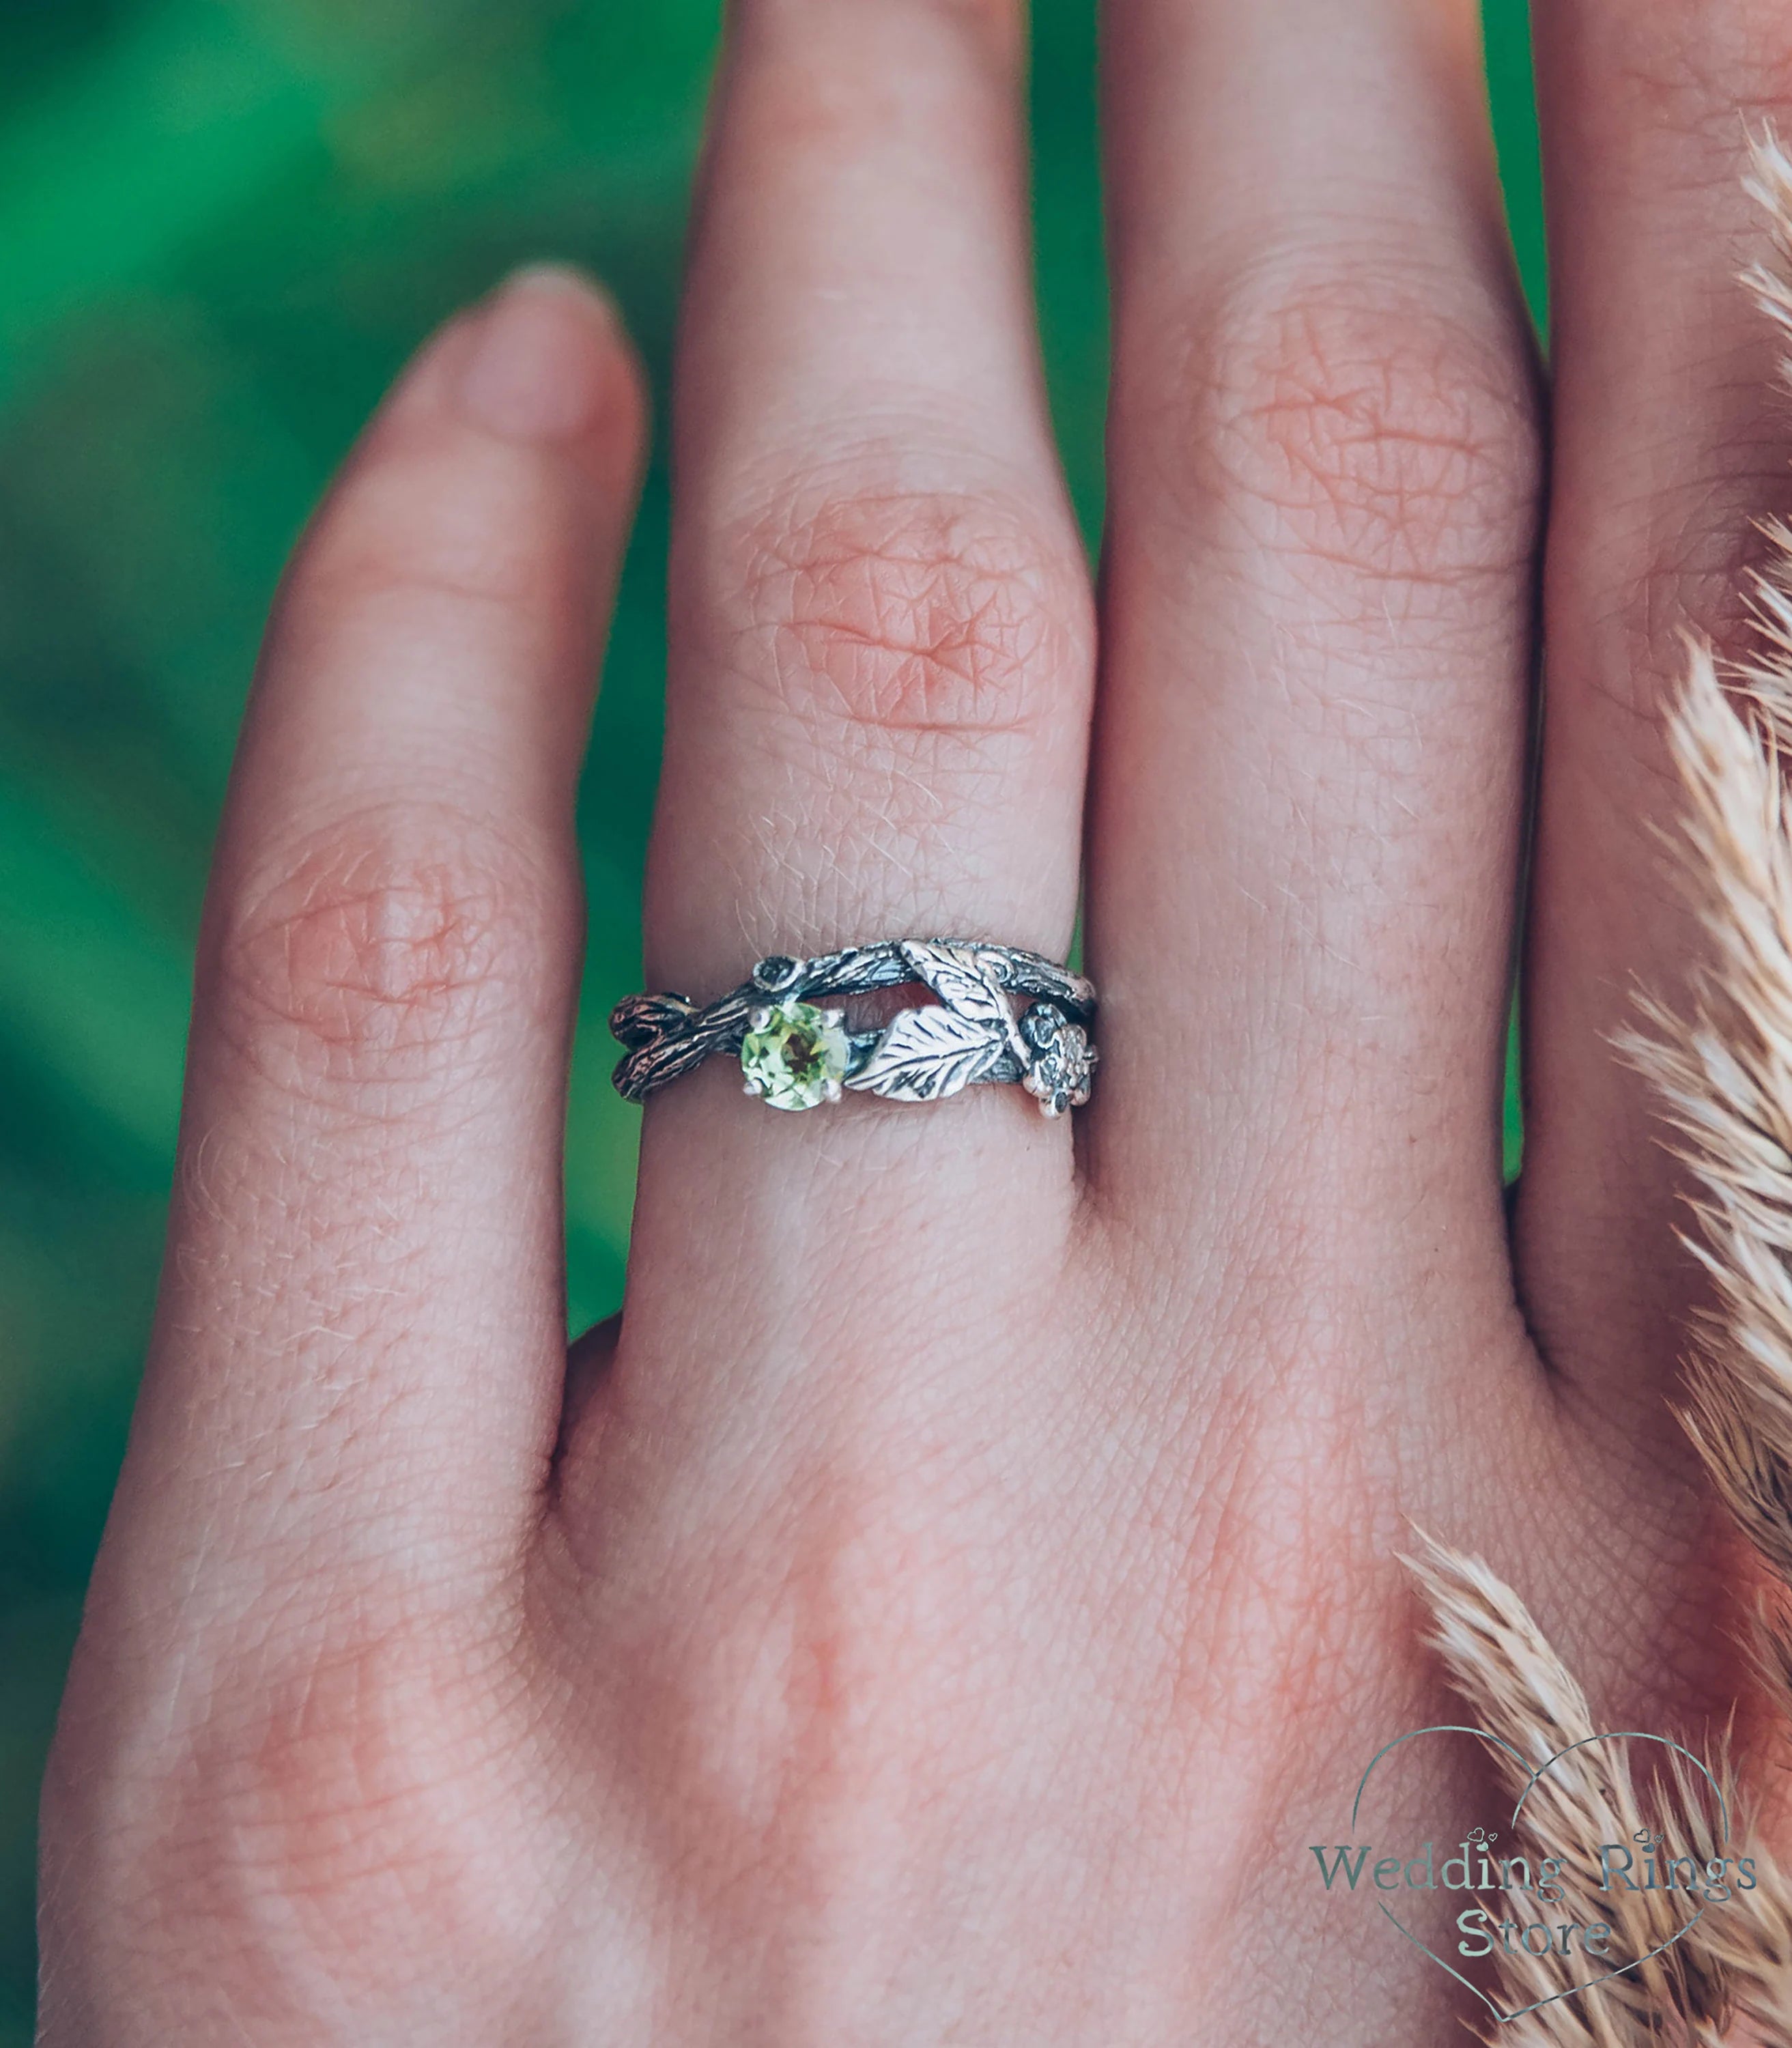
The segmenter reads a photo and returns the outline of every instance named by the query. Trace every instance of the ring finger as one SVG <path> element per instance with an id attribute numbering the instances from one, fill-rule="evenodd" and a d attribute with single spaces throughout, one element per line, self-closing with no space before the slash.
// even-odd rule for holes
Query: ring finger
<path id="1" fill-rule="evenodd" d="M 1062 957 L 1074 925 L 1093 638 L 1085 564 L 1053 452 L 1033 328 L 1017 82 L 1023 39 L 1016 6 L 751 0 L 735 12 L 694 239 L 678 384 L 672 648 L 665 761 L 646 905 L 649 981 L 708 999 L 739 983 L 755 958 L 915 935 L 972 935 Z M 769 1114 L 719 1060 L 657 1097 L 648 1112 L 625 1335 L 603 1406 L 628 1410 L 669 1449 L 715 1410 L 714 1389 L 657 1361 L 714 1355 L 710 1303 L 731 1301 L 730 1369 L 760 1373 L 826 1340 L 827 1290 L 809 1282 L 849 1266 L 900 1328 L 902 1290 L 999 1268 L 1024 1296 L 1073 1200 L 1069 1136 L 1010 1088 L 979 1088 L 925 1111 L 853 1100 L 820 1117 Z M 1018 1170 L 1029 1197 L 1005 1211 L 990 1191 Z M 758 1275 L 752 1301 L 739 1301 L 741 1272 Z"/>

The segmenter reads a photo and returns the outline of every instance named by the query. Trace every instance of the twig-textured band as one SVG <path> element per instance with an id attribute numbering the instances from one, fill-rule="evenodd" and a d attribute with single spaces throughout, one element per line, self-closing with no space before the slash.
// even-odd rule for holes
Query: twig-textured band
<path id="1" fill-rule="evenodd" d="M 628 1051 L 614 1072 L 615 1086 L 626 1099 L 639 1102 L 719 1053 L 740 1056 L 749 1092 L 782 1108 L 809 1108 L 851 1088 L 904 1101 L 937 1101 L 976 1082 L 1021 1083 L 1051 1115 L 1087 1100 L 1096 1052 L 1088 1036 L 1096 1009 L 1093 984 L 1038 954 L 979 941 L 932 939 L 888 941 L 804 960 L 777 954 L 759 961 L 746 983 L 704 1007 L 674 993 L 630 996 L 612 1011 L 611 1029 Z M 899 1013 L 880 1030 L 848 1033 L 841 1013 L 813 1007 L 911 983 L 927 985 L 938 1003 Z M 1017 1018 L 1014 1000 L 1031 1000 Z"/>

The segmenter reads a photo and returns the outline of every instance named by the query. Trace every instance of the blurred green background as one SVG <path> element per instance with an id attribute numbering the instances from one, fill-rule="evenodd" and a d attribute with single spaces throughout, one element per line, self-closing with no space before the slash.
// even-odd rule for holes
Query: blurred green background
<path id="1" fill-rule="evenodd" d="M 711 0 L 0 0 L 0 2045 L 29 2039 L 33 1808 L 42 1753 L 122 1439 L 151 1302 L 179 1090 L 189 956 L 208 848 L 262 616 L 285 552 L 324 480 L 394 370 L 433 322 L 523 259 L 567 254 L 601 271 L 621 298 L 664 395 L 686 194 L 719 23 Z M 658 751 L 666 488 L 655 466 L 623 594 L 582 803 L 591 944 L 572 1092 L 568 1185 L 570 1317 L 582 1325 L 619 1300 L 631 1197 L 635 1116 L 609 1094 L 606 1010 L 638 981 L 637 894 Z M 1076 501 L 1092 537 L 1099 526 L 1105 343 L 1096 176 L 1092 0 L 1037 0 L 1034 90 L 1041 312 L 1057 421 Z M 1518 246 L 1534 305 L 1541 289 L 1541 233 L 1524 0 L 1488 0 L 1488 68 Z"/>

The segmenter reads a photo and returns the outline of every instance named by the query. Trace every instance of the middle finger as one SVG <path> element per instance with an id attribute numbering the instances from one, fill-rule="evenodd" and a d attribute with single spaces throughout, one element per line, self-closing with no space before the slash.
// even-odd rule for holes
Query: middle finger
<path id="1" fill-rule="evenodd" d="M 1129 0 L 1109 10 L 1109 135 L 1115 219 L 1115 367 L 1104 696 L 1091 832 L 1090 956 L 1108 1007 L 1093 1166 L 1097 1190 L 1143 1226 L 1287 1263 L 1313 1254 L 1380 1299 L 1389 1262 L 1470 1249 L 1486 1285 L 1506 1292 L 1495 1136 L 1524 731 L 1536 471 L 1530 352 L 1503 232 L 1471 0 Z M 1295 1227 L 1268 1243 L 1266 1216 Z"/>

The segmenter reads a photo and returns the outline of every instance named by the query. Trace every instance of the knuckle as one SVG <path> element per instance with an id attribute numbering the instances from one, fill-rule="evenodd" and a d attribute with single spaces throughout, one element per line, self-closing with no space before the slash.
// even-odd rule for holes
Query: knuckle
<path id="1" fill-rule="evenodd" d="M 1670 120 L 1679 133 L 1703 131 L 1720 145 L 1724 163 L 1712 170 L 1728 185 L 1734 183 L 1739 118 L 1782 117 L 1792 90 L 1792 34 L 1779 0 L 1688 0 L 1678 8 L 1626 10 L 1616 17 L 1610 67 L 1615 91 L 1649 114 Z"/>
<path id="2" fill-rule="evenodd" d="M 229 1725 L 237 1828 L 257 1845 L 257 1860 L 286 1889 L 332 1891 L 372 1868 L 429 1862 L 437 1847 L 426 1794 L 477 1776 L 487 1764 L 493 1733 L 475 1688 L 450 1678 L 436 1658 L 420 1650 L 401 1629 L 383 1642 L 349 1642 L 299 1659 L 290 1674 L 264 1683 L 258 1697 L 242 1703 Z M 417 1753 L 418 1724 L 429 1729 L 428 1755 Z M 478 1661 L 478 1646 L 466 1646 L 469 1664 Z M 425 1706 L 429 1712 L 413 1722 L 411 1710 Z"/>
<path id="3" fill-rule="evenodd" d="M 516 849 L 456 813 L 385 809 L 336 823 L 304 845 L 272 882 L 246 886 L 226 913 L 215 956 L 227 1029 L 275 1079 L 299 1086 L 374 1078 L 386 1082 L 429 1076 L 444 1045 L 461 1057 L 477 1044 L 528 991 L 546 889 Z"/>
<path id="4" fill-rule="evenodd" d="M 286 1914 L 307 1941 L 244 1996 L 289 2022 L 316 2011 L 304 1990 L 309 1961 L 327 1957 L 339 1985 L 352 1983 L 358 1997 L 405 1984 L 394 1955 L 441 1955 L 443 1941 L 502 1941 L 505 1921 L 467 1877 L 503 1820 L 518 1732 L 510 1702 L 514 1677 L 471 1631 L 444 1628 L 464 1668 L 453 1669 L 445 1652 L 421 1648 L 405 1625 L 388 1623 L 382 1640 L 310 1647 L 276 1644 L 188 1710 L 195 1716 L 169 1743 L 165 1772 L 142 1789 L 130 1843 L 135 1911 L 153 1929 L 202 1929 L 216 1961 L 259 1952 L 270 1910 Z M 166 1951 L 176 1957 L 191 1953 L 191 1940 Z"/>
<path id="5" fill-rule="evenodd" d="M 1188 332 L 1183 434 L 1166 437 L 1185 488 L 1242 510 L 1270 545 L 1376 580 L 1446 582 L 1512 567 L 1525 547 L 1537 465 L 1529 391 L 1519 350 L 1477 321 L 1448 315 L 1423 297 L 1372 277 L 1290 276 L 1259 269 L 1226 289 Z"/>
<path id="6" fill-rule="evenodd" d="M 498 448 L 470 458 L 451 447 L 413 447 L 403 436 L 383 460 L 370 460 L 351 472 L 298 558 L 293 588 L 319 615 L 382 606 L 492 612 L 498 619 L 531 618 L 581 577 L 581 523 L 566 516 L 564 479 L 542 465 L 518 460 L 517 450 Z"/>
<path id="7" fill-rule="evenodd" d="M 774 1819 L 839 1887 L 851 1885 L 855 1872 L 840 1852 L 865 1824 L 876 1785 L 898 1756 L 947 1744 L 968 1681 L 958 1621 L 972 1602 L 971 1573 L 947 1537 L 911 1540 L 866 1524 L 845 1530 L 822 1508 L 797 1561 L 731 1581 L 700 1631 L 656 1630 L 631 1646 L 638 1667 L 650 1670 L 664 1709 L 651 1732 L 657 1770 L 696 1770 L 716 1794 L 708 1819 L 735 1856 L 748 1855 Z"/>
<path id="8" fill-rule="evenodd" d="M 751 529 L 746 537 L 743 588 L 750 669 L 770 688 L 780 708 L 808 724 L 836 723 L 890 736 L 933 734 L 972 739 L 1025 732 L 1045 714 L 1084 639 L 1080 564 L 1041 538 L 1026 518 L 991 500 L 930 495 L 854 494 L 823 500 Z"/>

